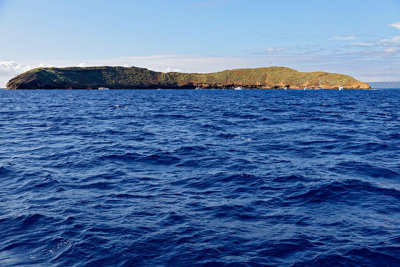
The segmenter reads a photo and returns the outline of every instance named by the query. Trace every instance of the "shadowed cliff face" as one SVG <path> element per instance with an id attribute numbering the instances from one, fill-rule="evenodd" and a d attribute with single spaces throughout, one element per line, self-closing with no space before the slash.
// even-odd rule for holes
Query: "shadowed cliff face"
<path id="1" fill-rule="evenodd" d="M 68 68 L 39 68 L 31 70 L 15 77 L 7 83 L 7 88 L 12 89 L 96 89 L 99 87 L 107 87 L 113 89 L 145 89 L 158 88 L 167 89 L 172 88 L 204 88 L 229 89 L 238 87 L 264 89 L 281 89 L 285 88 L 294 89 L 302 89 L 306 87 L 312 89 L 320 88 L 327 89 L 335 89 L 342 87 L 345 89 L 370 89 L 370 86 L 366 83 L 361 82 L 349 76 L 323 72 L 303 73 L 288 68 L 278 67 L 228 70 L 220 72 L 204 74 L 190 73 L 164 73 L 152 71 L 143 68 L 129 67 L 131 68 L 117 67 L 87 67 L 83 68 L 73 67 Z"/>

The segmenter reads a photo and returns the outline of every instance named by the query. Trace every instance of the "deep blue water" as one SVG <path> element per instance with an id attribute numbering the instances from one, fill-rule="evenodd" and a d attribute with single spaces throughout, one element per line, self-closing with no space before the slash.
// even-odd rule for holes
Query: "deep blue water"
<path id="1" fill-rule="evenodd" d="M 400 90 L 364 91 L 196 90 L 147 90 L 73 91 L 69 90 L 11 91 L 0 90 L 0 266 L 148 266 L 163 265 L 176 266 L 207 265 L 336 266 L 398 266 L 400 261 Z"/>

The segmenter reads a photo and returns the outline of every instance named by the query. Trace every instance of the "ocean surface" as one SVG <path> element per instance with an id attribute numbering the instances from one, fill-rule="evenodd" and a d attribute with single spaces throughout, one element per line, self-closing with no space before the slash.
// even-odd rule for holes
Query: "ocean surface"
<path id="1" fill-rule="evenodd" d="M 15 91 L 0 90 L 0 266 L 196 266 L 200 265 L 267 266 L 400 266 L 400 90 L 352 91 L 236 90 L 59 90 Z"/>

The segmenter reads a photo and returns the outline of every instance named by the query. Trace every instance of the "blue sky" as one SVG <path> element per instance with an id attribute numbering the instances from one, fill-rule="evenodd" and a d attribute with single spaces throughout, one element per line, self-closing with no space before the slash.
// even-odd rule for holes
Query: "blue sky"
<path id="1" fill-rule="evenodd" d="M 0 0 L 0 88 L 11 77 L 30 68 L 39 66 L 106 65 L 139 66 L 161 71 L 207 72 L 241 67 L 286 66 L 303 71 L 325 71 L 349 74 L 364 81 L 385 81 L 400 80 L 400 0 L 340 0 L 330 1 L 302 0 L 115 0 Z"/>

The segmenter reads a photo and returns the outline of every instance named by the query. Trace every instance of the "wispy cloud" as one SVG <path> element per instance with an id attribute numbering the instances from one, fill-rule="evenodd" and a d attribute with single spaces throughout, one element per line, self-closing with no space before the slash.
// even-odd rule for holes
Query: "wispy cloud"
<path id="1" fill-rule="evenodd" d="M 356 42 L 348 44 L 348 47 L 353 47 L 357 50 L 348 50 L 345 54 L 354 56 L 358 55 L 362 57 L 370 58 L 372 60 L 373 57 L 380 58 L 385 58 L 394 57 L 398 58 L 400 55 L 400 35 L 395 36 L 388 38 L 384 38 L 379 40 L 364 42 Z"/>
<path id="2" fill-rule="evenodd" d="M 384 50 L 386 53 L 392 54 L 397 53 L 400 51 L 400 48 L 395 47 L 391 47 Z"/>
<path id="3" fill-rule="evenodd" d="M 351 40 L 356 40 L 356 37 L 352 36 L 333 36 L 328 39 L 330 40 L 338 40 L 342 41 Z"/>
<path id="4" fill-rule="evenodd" d="M 396 23 L 391 24 L 388 26 L 393 27 L 400 30 L 400 22 L 396 22 Z"/>
<path id="5" fill-rule="evenodd" d="M 266 51 L 266 52 L 271 53 L 276 53 L 283 52 L 284 50 L 284 48 L 278 47 L 269 47 Z"/>
<path id="6" fill-rule="evenodd" d="M 400 36 L 395 36 L 391 38 L 385 38 L 380 40 L 381 43 L 392 43 L 396 44 L 400 43 Z"/>
<path id="7" fill-rule="evenodd" d="M 375 45 L 374 43 L 370 42 L 359 42 L 355 43 L 351 43 L 350 46 L 363 47 L 371 47 Z"/>

